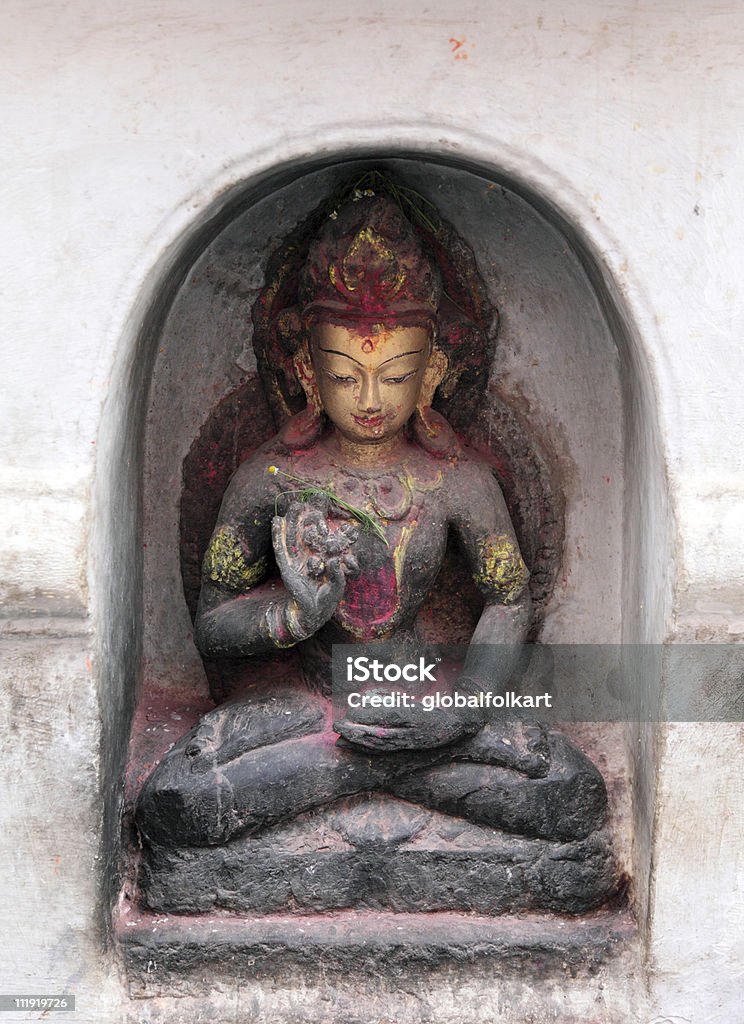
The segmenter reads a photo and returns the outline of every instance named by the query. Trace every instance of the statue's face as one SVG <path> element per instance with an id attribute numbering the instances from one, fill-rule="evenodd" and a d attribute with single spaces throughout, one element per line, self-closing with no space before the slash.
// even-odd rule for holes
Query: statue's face
<path id="1" fill-rule="evenodd" d="M 429 330 L 422 326 L 404 327 L 379 324 L 368 324 L 351 327 L 322 323 L 314 326 L 312 332 L 312 359 L 321 400 L 325 411 L 337 429 L 344 437 L 357 443 L 374 444 L 393 438 L 401 431 L 415 409 L 420 395 L 431 350 Z"/>

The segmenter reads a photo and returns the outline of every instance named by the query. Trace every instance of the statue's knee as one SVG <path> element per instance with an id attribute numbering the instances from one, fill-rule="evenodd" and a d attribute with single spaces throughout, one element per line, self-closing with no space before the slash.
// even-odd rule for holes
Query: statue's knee
<path id="1" fill-rule="evenodd" d="M 174 748 L 148 779 L 139 796 L 135 811 L 135 821 L 142 835 L 151 844 L 163 846 L 208 845 L 223 842 L 228 838 L 234 825 L 232 809 L 232 791 L 227 781 L 212 770 L 191 771 L 191 763 L 194 759 L 183 748 L 178 750 Z"/>
<path id="2" fill-rule="evenodd" d="M 204 716 L 184 746 L 185 752 L 193 758 L 192 770 L 199 771 L 202 766 L 224 765 L 252 750 L 322 731 L 327 720 L 327 705 L 323 700 L 303 690 L 292 689 L 272 695 L 247 695 L 218 707 Z"/>
<path id="3" fill-rule="evenodd" d="M 399 796 L 475 822 L 522 836 L 560 842 L 568 842 L 583 839 L 602 825 L 606 812 L 607 798 L 605 785 L 601 774 L 587 757 L 561 733 L 548 732 L 550 770 L 541 777 L 531 777 L 502 763 L 485 763 L 485 759 L 457 761 L 396 778 L 394 790 Z"/>
<path id="4" fill-rule="evenodd" d="M 607 811 L 607 795 L 606 786 L 602 774 L 592 761 L 562 734 L 555 733 L 551 735 L 552 747 L 560 749 L 565 781 L 561 787 L 558 802 L 561 809 L 561 831 L 569 838 L 584 838 L 603 824 Z"/>
<path id="5" fill-rule="evenodd" d="M 464 741 L 455 752 L 456 759 L 513 769 L 521 774 L 531 778 L 541 777 L 548 774 L 551 764 L 551 754 L 548 732 L 545 727 L 537 723 L 526 723 L 508 720 L 503 722 L 488 722 L 472 737 Z"/>

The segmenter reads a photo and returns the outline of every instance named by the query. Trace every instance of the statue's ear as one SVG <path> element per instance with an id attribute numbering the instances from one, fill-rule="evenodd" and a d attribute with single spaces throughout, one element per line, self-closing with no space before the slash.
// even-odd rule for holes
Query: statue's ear
<path id="1" fill-rule="evenodd" d="M 449 367 L 448 359 L 440 349 L 434 348 L 424 375 L 424 379 L 416 411 L 412 419 L 413 436 L 424 449 L 432 455 L 439 458 L 449 456 L 459 450 L 458 442 L 451 428 L 443 416 L 432 409 L 431 405 L 437 388 L 443 380 Z"/>
<path id="2" fill-rule="evenodd" d="M 279 431 L 279 440 L 291 450 L 295 451 L 309 448 L 316 444 L 322 433 L 322 406 L 307 342 L 303 342 L 292 358 L 295 372 L 307 399 L 307 407 L 290 418 Z"/>
<path id="3" fill-rule="evenodd" d="M 322 405 L 307 340 L 303 342 L 293 356 L 293 362 L 296 373 L 307 399 L 308 407 L 314 414 L 319 416 L 322 411 Z"/>
<path id="4" fill-rule="evenodd" d="M 418 404 L 418 410 L 429 408 L 432 404 L 436 390 L 444 378 L 449 366 L 448 359 L 441 349 L 434 347 L 426 369 Z"/>

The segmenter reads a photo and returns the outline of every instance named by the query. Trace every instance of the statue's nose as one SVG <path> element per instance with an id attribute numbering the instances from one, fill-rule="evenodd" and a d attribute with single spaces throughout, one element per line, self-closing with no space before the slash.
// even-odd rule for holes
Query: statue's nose
<path id="1" fill-rule="evenodd" d="M 379 387 L 377 380 L 371 376 L 365 376 L 362 382 L 359 398 L 359 408 L 366 413 L 379 411 L 381 406 Z"/>

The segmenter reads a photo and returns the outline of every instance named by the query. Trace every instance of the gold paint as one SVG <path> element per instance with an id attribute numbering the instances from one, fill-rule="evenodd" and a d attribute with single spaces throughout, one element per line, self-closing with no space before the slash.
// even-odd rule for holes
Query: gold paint
<path id="1" fill-rule="evenodd" d="M 400 326 L 380 327 L 376 334 L 377 342 L 372 353 L 367 353 L 363 347 L 370 336 L 368 331 L 329 323 L 319 322 L 312 329 L 312 363 L 323 409 L 335 427 L 343 453 L 350 465 L 378 464 L 381 457 L 399 444 L 403 429 L 416 408 L 429 355 L 429 331 L 423 326 Z"/>
<path id="2" fill-rule="evenodd" d="M 410 524 L 402 528 L 400 539 L 394 550 L 394 561 L 396 580 L 398 593 L 400 594 L 401 582 L 403 577 L 404 561 L 407 550 L 412 534 L 418 524 L 417 520 L 412 520 Z"/>
<path id="3" fill-rule="evenodd" d="M 212 538 L 204 559 L 204 578 L 234 591 L 243 591 L 253 588 L 263 577 L 267 568 L 267 559 L 263 557 L 252 563 L 248 563 L 236 529 L 231 526 L 224 526 L 219 528 Z"/>
<path id="4" fill-rule="evenodd" d="M 418 404 L 419 413 L 427 430 L 431 429 L 426 416 L 426 410 L 431 406 L 435 392 L 444 379 L 449 366 L 448 359 L 441 349 L 434 347 L 431 352 L 425 372 Z"/>
<path id="5" fill-rule="evenodd" d="M 289 418 L 294 414 L 292 409 L 290 408 L 278 383 L 274 377 L 270 384 L 271 390 L 276 402 L 281 410 L 285 418 Z"/>
<path id="6" fill-rule="evenodd" d="M 506 535 L 488 536 L 478 544 L 479 566 L 474 575 L 477 584 L 491 593 L 505 604 L 511 604 L 520 596 L 529 579 L 529 572 L 522 559 L 517 545 Z"/>
<path id="7" fill-rule="evenodd" d="M 378 260 L 388 265 L 391 271 L 396 265 L 397 261 L 393 252 L 384 242 L 383 238 L 368 225 L 357 233 L 341 263 L 341 277 L 344 289 L 348 291 L 355 291 L 359 284 L 359 277 L 351 273 L 347 265 L 349 261 L 356 258 L 363 244 L 369 245 Z M 388 298 L 394 298 L 405 284 L 407 274 L 404 268 L 398 267 L 393 283 L 387 291 Z M 329 266 L 329 277 L 335 289 L 339 290 L 338 272 L 336 266 Z"/>
<path id="8" fill-rule="evenodd" d="M 285 285 L 288 276 L 292 271 L 295 248 L 293 245 L 288 252 L 284 261 L 276 272 L 266 288 L 264 299 L 260 305 L 260 318 L 256 328 L 265 338 L 269 338 L 278 321 L 278 312 L 276 308 L 277 299 Z M 285 418 L 290 418 L 294 411 L 290 407 L 277 377 L 276 366 L 268 384 L 270 392 Z M 270 349 L 264 354 L 269 355 Z"/>
<path id="9" fill-rule="evenodd" d="M 436 477 L 432 480 L 428 481 L 420 479 L 416 479 L 415 486 L 418 491 L 426 493 L 432 492 L 437 490 L 442 486 L 443 480 L 443 474 L 442 470 L 437 470 Z M 408 479 L 412 488 L 413 486 L 413 481 L 409 476 Z"/>
<path id="10" fill-rule="evenodd" d="M 368 505 L 377 516 L 388 521 L 394 521 L 402 519 L 408 512 L 413 504 L 414 490 L 414 482 L 409 472 L 405 471 L 393 475 L 401 485 L 403 490 L 403 496 L 396 506 L 388 500 L 384 499 L 381 490 L 368 483 L 364 486 Z"/>
<path id="11" fill-rule="evenodd" d="M 322 412 L 323 408 L 310 354 L 307 345 L 302 344 L 293 357 L 294 368 L 307 400 L 308 405 L 315 414 L 319 416 Z"/>
<path id="12" fill-rule="evenodd" d="M 282 630 L 283 617 L 281 607 L 271 603 L 266 611 L 266 620 L 269 637 L 277 648 L 286 649 L 293 647 L 298 642 L 286 636 L 286 630 Z"/>

